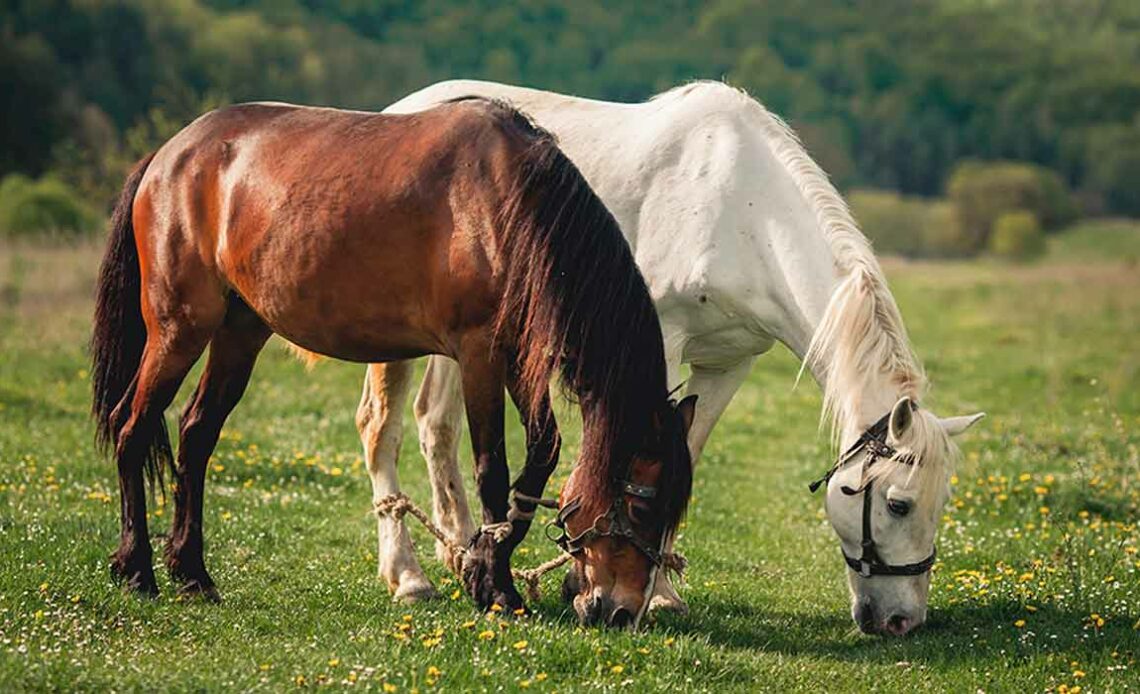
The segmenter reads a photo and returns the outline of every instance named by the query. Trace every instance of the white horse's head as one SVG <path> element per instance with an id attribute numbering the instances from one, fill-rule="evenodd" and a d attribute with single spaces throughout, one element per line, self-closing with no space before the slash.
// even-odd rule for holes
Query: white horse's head
<path id="1" fill-rule="evenodd" d="M 864 633 L 884 633 L 902 636 L 925 621 L 930 580 L 929 563 L 933 562 L 935 536 L 942 510 L 950 495 L 949 480 L 957 450 L 951 440 L 985 415 L 981 414 L 943 419 L 926 410 L 914 406 L 911 399 L 903 396 L 892 409 L 884 432 L 886 447 L 878 449 L 883 455 L 867 466 L 868 449 L 857 451 L 833 473 L 828 482 L 826 505 L 828 517 L 841 542 L 842 551 L 848 559 L 848 578 L 854 619 Z M 869 564 L 860 564 L 860 560 L 874 558 Z"/>

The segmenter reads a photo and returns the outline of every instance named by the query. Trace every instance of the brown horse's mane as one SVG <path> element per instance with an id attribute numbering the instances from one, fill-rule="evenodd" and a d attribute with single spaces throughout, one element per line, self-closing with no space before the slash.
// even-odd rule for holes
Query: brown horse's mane
<path id="1" fill-rule="evenodd" d="M 553 135 L 536 126 L 528 117 L 504 102 L 491 101 L 503 127 L 529 143 L 516 167 L 522 172 L 501 213 L 505 268 L 504 296 L 495 325 L 499 336 L 511 336 L 517 347 L 517 373 L 524 390 L 532 396 L 532 413 L 558 370 L 564 389 L 577 398 L 582 410 L 584 428 L 580 456 L 582 492 L 587 498 L 613 500 L 617 483 L 628 475 L 634 455 L 648 452 L 662 456 L 663 464 L 653 513 L 668 533 L 679 523 L 691 492 L 691 462 L 686 452 L 674 450 L 684 435 L 676 432 L 681 422 L 669 403 L 662 331 L 649 291 L 618 224 L 573 163 L 560 150 Z M 665 436 L 653 433 L 655 423 Z"/>

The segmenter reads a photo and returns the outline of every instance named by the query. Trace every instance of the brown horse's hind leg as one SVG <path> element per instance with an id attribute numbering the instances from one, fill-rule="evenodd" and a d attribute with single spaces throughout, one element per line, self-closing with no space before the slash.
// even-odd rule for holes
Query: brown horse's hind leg
<path id="1" fill-rule="evenodd" d="M 119 546 L 110 559 L 112 577 L 125 581 L 130 591 L 157 596 L 158 591 L 152 564 L 152 553 L 147 525 L 144 480 L 144 464 L 165 410 L 173 398 L 186 374 L 202 352 L 209 338 L 209 331 L 174 325 L 173 333 L 153 331 L 147 341 L 134 385 L 111 416 L 118 420 L 123 410 L 129 406 L 129 414 L 118 436 L 115 449 L 118 468 L 121 500 L 121 536 Z"/>
<path id="2" fill-rule="evenodd" d="M 223 325 L 212 338 L 206 367 L 194 395 L 182 413 L 176 472 L 175 502 L 176 506 L 172 529 L 165 550 L 165 560 L 169 571 L 181 594 L 200 595 L 211 600 L 219 599 L 214 583 L 205 568 L 203 553 L 203 502 L 206 467 L 226 419 L 243 394 L 257 357 L 271 331 L 238 297 L 231 297 Z"/>

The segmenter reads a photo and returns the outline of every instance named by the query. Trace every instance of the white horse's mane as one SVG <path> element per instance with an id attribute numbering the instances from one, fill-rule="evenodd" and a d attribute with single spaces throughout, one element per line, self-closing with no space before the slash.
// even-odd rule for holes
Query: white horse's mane
<path id="1" fill-rule="evenodd" d="M 837 445 L 843 430 L 861 429 L 871 423 L 858 421 L 860 395 L 889 383 L 895 387 L 897 394 L 919 402 L 927 389 L 926 375 L 911 345 L 900 312 L 867 238 L 861 233 L 847 205 L 826 174 L 810 156 L 789 125 L 739 88 L 730 90 L 745 103 L 776 160 L 784 167 L 812 211 L 832 252 L 839 275 L 844 278 L 835 289 L 803 360 L 805 367 L 810 365 L 823 380 L 823 408 L 820 422 L 830 423 L 833 443 Z M 944 474 L 954 457 L 955 447 L 929 411 L 921 410 L 905 441 L 897 442 L 901 458 L 913 455 L 915 460 L 932 462 L 933 466 L 914 465 L 916 478 L 946 478 L 917 472 L 921 468 L 937 467 Z M 710 85 L 723 94 L 727 85 L 719 82 L 694 82 L 664 93 L 682 96 L 701 87 Z M 873 468 L 874 477 L 887 476 L 895 466 L 880 465 Z M 921 487 L 928 487 L 924 479 L 916 479 Z"/>

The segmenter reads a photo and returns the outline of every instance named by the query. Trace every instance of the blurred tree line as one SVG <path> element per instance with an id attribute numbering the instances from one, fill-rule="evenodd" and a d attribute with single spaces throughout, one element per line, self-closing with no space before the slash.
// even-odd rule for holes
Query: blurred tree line
<path id="1" fill-rule="evenodd" d="M 640 100 L 691 78 L 724 79 L 743 87 L 793 124 L 821 164 L 842 187 L 886 188 L 911 197 L 947 192 L 956 165 L 964 159 L 1028 161 L 1052 171 L 1087 213 L 1140 214 L 1140 4 L 1134 0 L 668 0 L 622 3 L 593 0 L 418 0 L 0 0 L 0 176 L 15 172 L 28 176 L 22 191 L 44 174 L 78 189 L 96 209 L 108 204 L 129 164 L 202 111 L 222 103 L 265 98 L 375 110 L 435 80 L 459 77 L 490 79 L 612 100 Z"/>

